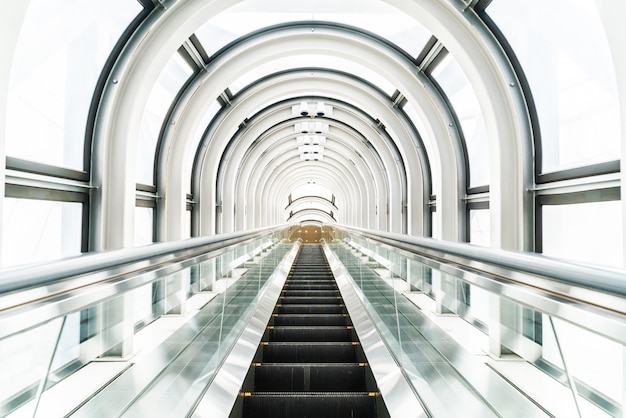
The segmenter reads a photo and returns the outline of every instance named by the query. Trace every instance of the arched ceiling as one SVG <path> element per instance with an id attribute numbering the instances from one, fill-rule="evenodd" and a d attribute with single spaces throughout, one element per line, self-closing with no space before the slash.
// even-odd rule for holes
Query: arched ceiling
<path id="1" fill-rule="evenodd" d="M 430 229 L 429 202 L 433 193 L 447 223 L 434 226 L 452 239 L 458 239 L 463 231 L 462 200 L 466 191 L 467 159 L 454 111 L 440 89 L 424 71 L 443 50 L 437 39 L 446 39 L 478 89 L 492 138 L 503 137 L 511 143 L 494 140 L 491 188 L 499 192 L 500 178 L 508 173 L 523 180 L 527 168 L 522 168 L 527 145 L 526 118 L 517 89 L 500 89 L 487 96 L 480 88 L 490 90 L 511 75 L 508 63 L 484 29 L 477 31 L 474 17 L 466 18 L 462 2 L 429 0 L 418 6 L 395 1 L 321 2 L 306 4 L 283 1 L 221 1 L 177 0 L 155 8 L 130 37 L 110 75 L 101 100 L 94 133 L 94 181 L 102 187 L 101 217 L 110 219 L 115 212 L 126 211 L 135 185 L 129 180 L 137 152 L 136 143 L 140 114 L 161 69 L 174 54 L 181 54 L 195 72 L 182 86 L 163 122 L 159 136 L 155 166 L 159 222 L 163 225 L 159 240 L 179 239 L 190 192 L 192 197 L 194 233 L 200 235 L 246 229 L 289 222 L 324 221 L 422 235 Z M 289 201 L 296 189 L 322 206 L 314 208 L 299 208 Z M 413 118 L 402 110 L 407 101 L 420 119 L 421 135 Z M 307 190 L 309 184 L 318 185 L 335 199 L 331 202 L 314 187 Z M 309 112 L 302 115 L 300 103 L 308 103 Z M 467 60 L 468 49 L 476 52 L 475 60 Z M 112 166 L 123 155 L 125 164 Z M 508 112 L 506 118 L 497 119 L 502 111 Z M 517 198 L 508 205 L 523 205 Z M 222 106 L 215 114 L 215 100 Z"/>

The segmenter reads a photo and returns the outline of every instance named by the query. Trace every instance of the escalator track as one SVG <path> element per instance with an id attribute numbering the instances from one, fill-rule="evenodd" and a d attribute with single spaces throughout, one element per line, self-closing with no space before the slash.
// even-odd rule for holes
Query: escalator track
<path id="1" fill-rule="evenodd" d="M 388 417 L 387 412 L 327 261 L 320 246 L 316 244 L 303 244 L 290 272 L 241 390 L 240 396 L 231 413 L 230 418 L 249 417 L 261 418 L 300 417 Z"/>

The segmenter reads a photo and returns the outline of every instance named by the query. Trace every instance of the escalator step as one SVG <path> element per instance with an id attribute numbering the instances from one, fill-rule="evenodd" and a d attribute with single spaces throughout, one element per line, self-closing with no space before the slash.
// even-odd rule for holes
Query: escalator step
<path id="1" fill-rule="evenodd" d="M 333 283 L 309 284 L 303 283 L 291 282 L 286 285 L 285 288 L 286 291 L 297 290 L 337 290 L 337 286 Z"/>
<path id="2" fill-rule="evenodd" d="M 287 295 L 285 296 L 281 296 L 278 303 L 285 304 L 330 304 L 341 303 L 341 296 L 329 296 L 295 296 Z"/>
<path id="3" fill-rule="evenodd" d="M 342 418 L 349 417 L 370 418 L 376 416 L 376 397 L 366 393 L 288 393 L 255 393 L 244 398 L 244 416 L 253 416 L 257 418 L 298 418 L 311 417 Z"/>
<path id="4" fill-rule="evenodd" d="M 267 364 L 263 363 L 255 367 L 255 391 L 268 391 L 317 392 L 360 392 L 368 390 L 366 384 L 365 365 L 354 363 L 350 364 L 340 363 L 329 364 L 299 363 L 293 364 L 277 363 Z"/>
<path id="5" fill-rule="evenodd" d="M 317 327 L 295 326 L 277 327 L 269 330 L 269 341 L 276 341 L 306 342 L 317 341 L 352 341 L 353 337 L 353 330 L 345 326 L 341 327 L 335 326 L 321 326 Z"/>
<path id="6" fill-rule="evenodd" d="M 340 292 L 336 289 L 318 290 L 297 289 L 293 289 L 289 288 L 281 292 L 283 296 L 295 296 L 318 297 L 325 297 L 338 296 Z"/>
<path id="7" fill-rule="evenodd" d="M 344 314 L 283 314 L 274 317 L 274 326 L 294 326 L 298 325 L 303 326 L 319 326 L 317 325 L 326 326 L 338 326 L 347 325 L 348 319 Z"/>
<path id="8" fill-rule="evenodd" d="M 329 363 L 349 363 L 357 361 L 357 351 L 358 347 L 350 342 L 336 342 L 332 343 L 324 342 L 310 342 L 304 343 L 282 342 L 272 342 L 263 347 L 262 361 L 267 363 L 274 362 L 304 362 Z"/>
<path id="9" fill-rule="evenodd" d="M 346 308 L 342 305 L 338 305 L 334 304 L 330 305 L 310 305 L 290 304 L 282 305 L 276 307 L 275 312 L 279 314 L 284 313 L 312 314 L 319 314 L 344 313 Z"/>

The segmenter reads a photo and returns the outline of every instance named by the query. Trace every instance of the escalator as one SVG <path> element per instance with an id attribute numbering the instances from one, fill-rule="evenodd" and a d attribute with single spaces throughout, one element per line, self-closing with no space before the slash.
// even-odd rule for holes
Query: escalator
<path id="1" fill-rule="evenodd" d="M 261 418 L 266 417 L 326 417 L 385 417 L 389 416 L 353 327 L 330 269 L 320 246 L 316 244 L 304 244 L 294 263 L 242 387 L 237 401 L 230 414 L 230 418 L 249 417 Z"/>

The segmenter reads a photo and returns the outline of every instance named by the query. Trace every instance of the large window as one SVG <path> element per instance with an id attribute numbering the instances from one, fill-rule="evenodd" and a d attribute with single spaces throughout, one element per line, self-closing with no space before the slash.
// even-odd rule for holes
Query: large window
<path id="1" fill-rule="evenodd" d="M 547 204 L 542 206 L 542 252 L 546 255 L 578 261 L 617 267 L 621 267 L 623 263 L 622 216 L 622 204 L 620 200 L 598 202 L 561 204 Z"/>
<path id="2" fill-rule="evenodd" d="M 179 54 L 175 53 L 165 66 L 155 84 L 148 99 L 141 123 L 136 160 L 136 182 L 141 184 L 154 185 L 154 169 L 155 155 L 160 132 L 168 111 L 180 89 L 193 72 L 191 68 Z"/>
<path id="3" fill-rule="evenodd" d="M 83 247 L 83 202 L 69 202 L 6 197 L 4 201 L 4 209 L 2 231 L 2 267 L 52 260 L 80 254 Z"/>
<path id="4" fill-rule="evenodd" d="M 216 16 L 196 32 L 206 51 L 211 55 L 227 43 L 252 31 L 283 23 L 298 21 L 328 21 L 362 28 L 383 37 L 396 44 L 410 55 L 416 57 L 431 35 L 419 22 L 400 10 L 377 0 L 353 0 L 304 2 L 265 0 L 248 0 L 232 7 Z"/>
<path id="5" fill-rule="evenodd" d="M 542 172 L 549 172 L 620 159 L 620 125 L 618 93 L 614 68 L 605 33 L 593 1 L 581 0 L 507 0 L 492 2 L 487 11 L 507 38 L 520 62 L 529 83 L 539 120 L 541 135 L 541 160 Z"/>
<path id="6" fill-rule="evenodd" d="M 489 165 L 490 157 L 488 140 L 483 117 L 477 97 L 466 75 L 456 60 L 449 53 L 440 64 L 432 71 L 432 75 L 443 90 L 451 104 L 461 126 L 461 130 L 463 134 L 469 167 L 469 187 L 489 185 Z"/>
<path id="7" fill-rule="evenodd" d="M 6 154 L 12 157 L 84 171 L 84 142 L 87 117 L 95 87 L 103 66 L 117 40 L 129 23 L 143 9 L 138 2 L 126 0 L 113 0 L 105 2 L 87 1 L 31 0 L 16 49 L 9 88 L 7 108 Z"/>

